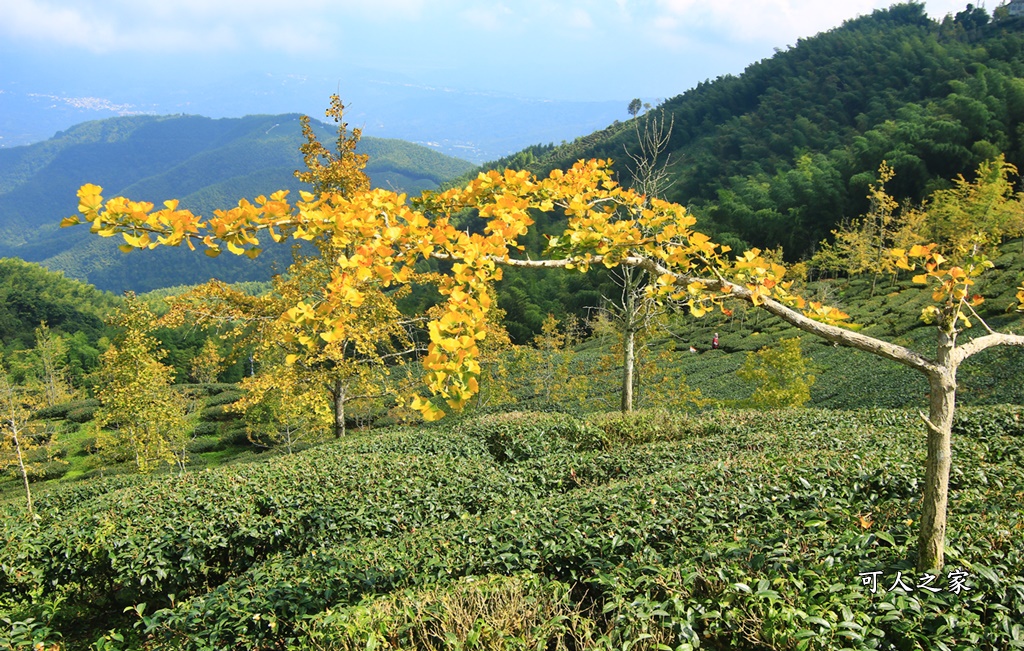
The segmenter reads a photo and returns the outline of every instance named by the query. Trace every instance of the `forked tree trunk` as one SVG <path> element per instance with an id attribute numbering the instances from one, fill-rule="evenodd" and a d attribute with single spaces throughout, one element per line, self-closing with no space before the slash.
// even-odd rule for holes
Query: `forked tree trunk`
<path id="1" fill-rule="evenodd" d="M 944 564 L 944 547 L 947 522 L 948 492 L 952 457 L 951 442 L 951 432 L 955 409 L 956 387 L 956 363 L 953 357 L 955 338 L 940 330 L 938 336 L 938 369 L 928 374 L 930 393 L 929 417 L 926 421 L 927 429 L 927 454 L 924 495 L 918 543 L 918 554 L 917 569 L 922 572 L 940 570 Z"/>

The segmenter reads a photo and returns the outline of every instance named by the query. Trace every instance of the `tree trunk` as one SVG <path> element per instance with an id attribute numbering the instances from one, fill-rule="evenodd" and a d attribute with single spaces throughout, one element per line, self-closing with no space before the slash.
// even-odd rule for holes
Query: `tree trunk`
<path id="1" fill-rule="evenodd" d="M 17 430 L 13 430 L 13 440 L 17 453 L 19 467 L 23 480 L 26 493 L 27 503 L 27 508 L 30 519 L 33 514 L 33 506 L 27 470 L 22 453 L 21 446 L 19 442 Z M 15 425 L 12 420 L 12 427 Z"/>
<path id="2" fill-rule="evenodd" d="M 627 329 L 625 333 L 624 342 L 623 375 L 622 381 L 621 404 L 621 411 L 625 413 L 633 412 L 633 393 L 635 357 L 635 332 L 631 329 Z"/>
<path id="3" fill-rule="evenodd" d="M 944 549 L 947 518 L 949 480 L 952 456 L 951 445 L 951 432 L 955 407 L 956 383 L 956 367 L 951 358 L 954 342 L 953 337 L 939 331 L 939 371 L 929 374 L 930 398 L 930 413 L 926 423 L 928 432 L 925 486 L 919 535 L 917 569 L 922 572 L 936 572 L 944 566 Z"/>
<path id="4" fill-rule="evenodd" d="M 334 409 L 334 435 L 336 439 L 343 438 L 346 432 L 345 423 L 345 388 L 342 380 L 340 378 L 335 380 L 332 396 Z"/>

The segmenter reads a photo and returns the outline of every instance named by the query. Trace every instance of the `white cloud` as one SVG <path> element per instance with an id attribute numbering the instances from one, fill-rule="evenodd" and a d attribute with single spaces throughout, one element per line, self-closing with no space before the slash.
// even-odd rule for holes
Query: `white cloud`
<path id="1" fill-rule="evenodd" d="M 567 23 L 571 28 L 583 30 L 588 30 L 593 28 L 594 26 L 593 20 L 588 12 L 580 8 L 574 8 L 569 11 Z"/>
<path id="2" fill-rule="evenodd" d="M 31 0 L 0 0 L 0 13 L 5 17 L 0 23 L 0 30 L 9 35 L 43 41 L 50 41 L 60 44 L 98 50 L 97 42 L 108 42 L 114 37 L 114 31 L 109 24 L 86 15 L 72 8 L 64 8 L 47 6 Z"/>
<path id="3" fill-rule="evenodd" d="M 491 32 L 499 31 L 507 25 L 513 13 L 509 8 L 502 4 L 495 4 L 487 6 L 473 6 L 461 12 L 462 18 L 473 28 Z"/>
<path id="4" fill-rule="evenodd" d="M 12 39 L 85 49 L 96 52 L 141 51 L 151 52 L 214 51 L 252 47 L 281 52 L 311 51 L 327 45 L 329 31 L 366 19 L 377 22 L 407 21 L 419 18 L 427 0 L 271 0 L 0 0 L 0 34 Z"/>
<path id="5" fill-rule="evenodd" d="M 843 21 L 891 5 L 893 0 L 845 0 L 841 2 L 824 2 L 820 0 L 718 0 L 711 2 L 700 0 L 654 0 L 659 13 L 651 21 L 652 28 L 662 37 L 685 38 L 688 33 L 708 31 L 736 42 L 769 42 L 776 45 L 791 44 L 801 37 L 808 37 L 839 26 Z M 926 10 L 934 19 L 941 19 L 946 13 L 960 11 L 965 7 L 966 0 L 932 0 L 926 3 Z"/>

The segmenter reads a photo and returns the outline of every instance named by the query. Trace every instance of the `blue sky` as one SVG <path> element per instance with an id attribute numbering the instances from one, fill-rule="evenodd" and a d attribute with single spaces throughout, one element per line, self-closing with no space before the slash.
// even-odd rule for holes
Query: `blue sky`
<path id="1" fill-rule="evenodd" d="M 741 71 L 749 64 L 803 38 L 839 25 L 842 21 L 891 4 L 888 0 L 501 0 L 486 2 L 467 0 L 0 0 L 0 77 L 16 67 L 21 73 L 63 77 L 65 81 L 102 80 L 107 84 L 209 83 L 236 73 L 267 72 L 335 78 L 340 86 L 347 69 L 370 69 L 419 83 L 508 93 L 526 97 L 580 100 L 658 99 L 678 95 L 703 80 Z M 925 8 L 934 19 L 964 8 L 965 1 L 929 0 Z"/>

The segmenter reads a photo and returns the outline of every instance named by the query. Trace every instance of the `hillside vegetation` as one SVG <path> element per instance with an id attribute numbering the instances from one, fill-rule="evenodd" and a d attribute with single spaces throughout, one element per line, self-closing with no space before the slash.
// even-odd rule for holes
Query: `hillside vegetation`
<path id="1" fill-rule="evenodd" d="M 565 649 L 786 649 L 1008 649 L 1024 646 L 1024 519 L 1019 503 L 1024 491 L 1024 335 L 1024 193 L 1016 192 L 1015 140 L 994 127 L 976 140 L 946 140 L 928 155 L 905 147 L 926 141 L 887 130 L 908 110 L 898 69 L 861 81 L 891 114 L 874 137 L 869 117 L 821 123 L 837 136 L 826 154 L 773 142 L 747 117 L 773 93 L 722 79 L 700 127 L 683 131 L 690 162 L 675 160 L 664 183 L 621 169 L 653 194 L 693 191 L 701 218 L 734 250 L 711 241 L 683 207 L 622 188 L 601 161 L 583 162 L 543 180 L 510 171 L 482 175 L 463 187 L 416 198 L 370 188 L 354 135 L 340 129 L 336 156 L 308 138 L 305 180 L 325 198 L 219 212 L 189 244 L 257 257 L 261 238 L 311 240 L 319 255 L 301 259 L 269 285 L 209 283 L 183 293 L 166 311 L 149 307 L 176 290 L 117 301 L 94 375 L 67 377 L 67 333 L 8 317 L 18 329 L 0 360 L 4 467 L 15 470 L 0 487 L 0 647 L 42 649 Z M 853 45 L 891 39 L 985 58 L 1015 32 L 972 8 L 938 25 L 909 3 L 850 23 L 813 41 L 848 35 Z M 194 215 L 173 207 L 148 215 L 85 185 L 78 212 L 62 226 L 91 224 L 129 249 L 180 245 Z M 532 148 L 509 163 L 543 167 L 589 147 L 620 147 L 644 132 L 621 126 L 565 148 Z M 50 275 L 24 263 L 10 266 L 9 285 L 60 305 L 71 290 L 40 291 Z M 834 227 L 842 229 L 816 256 L 786 267 L 783 250 L 745 249 L 778 229 L 791 256 Z M 847 203 L 813 193 L 840 186 L 867 199 L 852 222 L 804 211 Z M 957 161 L 957 141 L 978 165 L 976 180 L 926 170 L 940 149 Z M 953 119 L 967 92 L 947 78 L 958 99 L 921 101 L 922 129 Z M 869 172 L 838 173 L 862 141 L 873 146 Z M 749 169 L 728 156 L 727 134 L 757 155 Z M 788 209 L 776 185 L 800 181 L 808 191 Z M 822 80 L 777 99 L 780 125 L 789 100 L 820 91 Z M 895 65 L 892 43 L 875 64 Z M 843 98 L 822 115 L 843 114 Z M 808 63 L 793 79 L 820 69 Z"/>
<path id="2" fill-rule="evenodd" d="M 173 285 L 201 283 L 214 276 L 230 282 L 268 279 L 273 268 L 284 269 L 291 260 L 288 246 L 257 262 L 236 259 L 198 260 L 185 252 L 160 250 L 145 260 L 121 255 L 112 241 L 96 239 L 84 231 L 59 231 L 60 220 L 76 211 L 75 190 L 85 182 L 97 183 L 108 191 L 158 203 L 174 198 L 201 215 L 234 205 L 241 196 L 255 197 L 281 188 L 296 192 L 303 187 L 292 174 L 303 166 L 298 147 L 303 142 L 298 115 L 277 115 L 215 120 L 196 116 L 134 116 L 81 124 L 39 144 L 0 150 L 0 256 L 17 256 L 110 291 L 144 291 Z M 359 152 L 371 155 L 367 172 L 376 186 L 416 193 L 465 172 L 471 164 L 404 141 L 364 138 Z M 333 129 L 316 122 L 318 133 L 330 142 Z"/>
<path id="3" fill-rule="evenodd" d="M 1020 127 L 1024 116 L 1024 23 L 1016 19 L 991 20 L 984 9 L 967 10 L 936 23 L 926 15 L 924 4 L 903 3 L 845 23 L 839 28 L 810 37 L 749 66 L 742 74 L 706 81 L 631 121 L 616 124 L 562 146 L 535 146 L 484 167 L 512 166 L 543 174 L 590 157 L 616 159 L 622 182 L 629 182 L 628 152 L 638 154 L 637 127 L 662 114 L 671 126 L 671 137 L 664 155 L 671 160 L 664 198 L 687 205 L 700 216 L 700 229 L 733 246 L 783 247 L 790 261 L 804 257 L 843 220 L 865 213 L 867 189 L 883 159 L 895 168 L 897 177 L 889 191 L 903 200 L 918 201 L 959 174 L 970 175 L 981 162 L 1003 152 L 1014 165 L 1024 164 L 1024 143 Z"/>
<path id="4" fill-rule="evenodd" d="M 10 646 L 63 639 L 68 648 L 82 648 L 103 634 L 108 648 L 384 648 L 634 648 L 743 649 L 1011 648 L 1024 641 L 1018 622 L 1024 614 L 1024 556 L 1017 530 L 1023 525 L 1015 491 L 1024 483 L 1020 453 L 1021 413 L 1017 408 L 967 412 L 959 422 L 952 498 L 959 514 L 950 550 L 953 566 L 926 592 L 907 561 L 919 508 L 918 470 L 923 453 L 916 414 L 897 411 L 711 413 L 697 417 L 654 412 L 580 420 L 564 415 L 525 413 L 496 414 L 435 427 L 372 433 L 265 463 L 171 477 L 97 482 L 40 499 L 38 525 L 13 516 L 3 519 L 3 609 L 36 618 L 8 636 Z M 901 573 L 910 590 L 892 589 Z M 876 591 L 863 578 L 877 571 Z"/>
<path id="5" fill-rule="evenodd" d="M 380 427 L 292 455 L 261 454 L 231 405 L 241 394 L 229 385 L 190 386 L 205 396 L 191 442 L 189 472 L 134 476 L 94 455 L 96 401 L 79 401 L 38 414 L 60 430 L 57 455 L 71 463 L 35 476 L 37 522 L 27 521 L 12 483 L 1 531 L 6 543 L 0 557 L 0 644 L 58 643 L 64 648 L 192 649 L 261 648 L 349 649 L 368 644 L 406 648 L 616 648 L 620 646 L 728 649 L 1011 648 L 1024 637 L 1015 623 L 1024 613 L 1020 509 L 1023 364 L 1018 353 L 994 351 L 966 368 L 961 391 L 963 407 L 956 423 L 949 564 L 934 593 L 920 588 L 912 563 L 925 435 L 917 410 L 928 387 L 901 367 L 876 363 L 857 351 L 806 341 L 802 347 L 817 377 L 810 402 L 830 410 L 742 411 L 751 388 L 735 374 L 749 353 L 795 333 L 779 321 L 736 309 L 731 316 L 672 319 L 673 338 L 653 337 L 638 363 L 652 369 L 639 377 L 639 403 L 648 407 L 629 417 L 599 411 L 615 401 L 615 341 L 600 337 L 506 357 L 508 376 L 495 375 L 465 417 L 432 426 Z M 865 331 L 926 349 L 935 327 L 920 324 L 921 292 L 902 279 L 874 294 L 870 277 L 811 284 L 849 312 Z M 1019 241 L 1010 241 L 984 286 L 985 318 L 996 328 L 1019 328 L 1020 317 L 1006 311 L 1024 264 Z M 701 410 L 684 413 L 663 408 L 694 387 L 710 402 Z M 910 584 L 910 591 L 889 589 L 900 575 Z M 721 348 L 707 350 L 713 331 L 720 334 Z M 694 342 L 702 352 L 691 354 L 681 342 Z M 951 592 L 962 575 L 968 589 Z M 876 571 L 876 590 L 863 582 Z"/>

